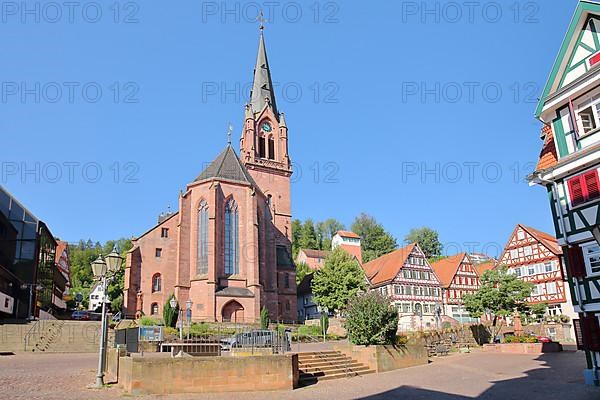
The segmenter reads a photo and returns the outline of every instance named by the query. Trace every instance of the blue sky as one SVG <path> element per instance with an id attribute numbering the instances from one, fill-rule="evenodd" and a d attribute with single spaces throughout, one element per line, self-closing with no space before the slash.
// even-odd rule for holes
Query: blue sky
<path id="1" fill-rule="evenodd" d="M 0 183 L 48 225 L 56 236 L 72 242 L 81 238 L 101 241 L 140 234 L 155 224 L 158 213 L 177 206 L 177 194 L 225 147 L 228 122 L 233 123 L 236 148 L 243 117 L 244 89 L 251 81 L 258 42 L 256 4 L 263 5 L 267 20 L 265 35 L 279 109 L 285 112 L 290 134 L 290 154 L 297 171 L 292 188 L 293 217 L 319 220 L 334 217 L 349 225 L 361 211 L 373 215 L 401 241 L 410 227 L 434 227 L 451 249 L 497 252 L 518 222 L 552 232 L 548 201 L 542 187 L 530 188 L 524 181 L 541 149 L 540 123 L 533 118 L 533 111 L 576 5 L 574 1 L 475 2 L 471 10 L 461 2 L 307 2 L 235 3 L 184 1 L 175 2 L 118 2 L 118 14 L 111 2 L 80 3 L 72 9 L 49 2 L 27 2 L 29 13 L 18 3 L 3 3 L 0 27 L 2 42 L 0 124 L 3 139 Z"/>

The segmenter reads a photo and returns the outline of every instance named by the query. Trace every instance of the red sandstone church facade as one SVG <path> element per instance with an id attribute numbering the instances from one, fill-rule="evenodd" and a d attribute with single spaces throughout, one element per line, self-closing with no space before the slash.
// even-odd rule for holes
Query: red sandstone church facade
<path id="1" fill-rule="evenodd" d="M 181 306 L 189 299 L 193 301 L 192 320 L 199 321 L 257 322 L 262 307 L 268 308 L 271 319 L 293 321 L 297 319 L 295 267 L 291 258 L 291 212 L 290 191 L 291 163 L 288 152 L 288 132 L 283 113 L 278 113 L 263 36 L 261 31 L 251 99 L 245 109 L 239 157 L 230 142 L 211 164 L 179 196 L 179 212 L 159 218 L 159 224 L 132 241 L 134 246 L 127 256 L 125 275 L 124 306 L 127 315 L 161 315 L 165 303 L 173 293 Z"/>

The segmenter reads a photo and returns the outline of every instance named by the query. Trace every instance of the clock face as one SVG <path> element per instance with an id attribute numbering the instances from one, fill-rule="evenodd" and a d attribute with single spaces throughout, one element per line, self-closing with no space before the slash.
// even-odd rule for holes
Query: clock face
<path id="1" fill-rule="evenodd" d="M 272 130 L 272 129 L 271 125 L 267 122 L 266 122 L 262 124 L 261 129 L 266 132 L 271 132 Z"/>

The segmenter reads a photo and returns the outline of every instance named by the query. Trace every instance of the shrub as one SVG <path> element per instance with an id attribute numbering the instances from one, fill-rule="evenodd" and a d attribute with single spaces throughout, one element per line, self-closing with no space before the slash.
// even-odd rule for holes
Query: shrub
<path id="1" fill-rule="evenodd" d="M 170 327 L 165 327 L 163 332 L 165 337 L 177 338 L 179 336 L 179 332 L 176 328 Z"/>
<path id="2" fill-rule="evenodd" d="M 269 314 L 267 309 L 265 308 L 267 307 L 263 307 L 261 310 L 260 315 L 260 321 L 261 329 L 265 330 L 268 329 L 269 325 Z"/>
<path id="3" fill-rule="evenodd" d="M 569 323 L 570 321 L 570 317 L 566 315 L 562 314 L 559 317 L 560 322 L 563 323 Z"/>
<path id="4" fill-rule="evenodd" d="M 142 326 L 162 326 L 164 322 L 156 318 L 148 316 L 142 316 L 139 320 L 139 325 Z"/>
<path id="5" fill-rule="evenodd" d="M 299 336 L 310 336 L 317 337 L 322 336 L 322 332 L 320 327 L 316 325 L 303 325 L 298 327 L 297 332 Z"/>
<path id="6" fill-rule="evenodd" d="M 179 304 L 176 304 L 175 308 L 172 308 L 170 304 L 170 300 L 176 297 L 172 294 L 165 303 L 163 310 L 163 320 L 166 326 L 172 327 L 176 327 L 178 317 L 179 309 Z"/>
<path id="7" fill-rule="evenodd" d="M 192 323 L 191 327 L 190 328 L 190 336 L 196 337 L 201 336 L 206 336 L 210 334 L 211 329 L 209 325 L 203 322 L 201 323 Z"/>
<path id="8" fill-rule="evenodd" d="M 397 335 L 395 344 L 400 345 L 406 345 L 408 342 L 408 336 L 404 335 Z"/>
<path id="9" fill-rule="evenodd" d="M 504 337 L 504 343 L 537 343 L 538 341 L 537 337 L 533 336 L 520 336 L 508 335 Z"/>
<path id="10" fill-rule="evenodd" d="M 358 345 L 394 344 L 396 338 L 396 334 L 398 326 L 398 314 L 388 298 L 383 296 L 378 292 L 371 292 L 354 297 L 349 303 L 345 325 L 348 332 L 348 336 L 351 342 Z"/>

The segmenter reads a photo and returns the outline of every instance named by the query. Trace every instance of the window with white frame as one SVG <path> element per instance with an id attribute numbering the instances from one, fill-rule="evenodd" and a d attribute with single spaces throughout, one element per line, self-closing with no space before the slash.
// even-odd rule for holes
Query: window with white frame
<path id="1" fill-rule="evenodd" d="M 581 246 L 584 254 L 584 259 L 587 271 L 589 275 L 600 275 L 600 246 L 595 242 L 589 244 Z"/>
<path id="2" fill-rule="evenodd" d="M 556 294 L 557 292 L 557 286 L 556 282 L 547 282 L 546 285 L 546 293 L 549 294 Z"/>
<path id="3" fill-rule="evenodd" d="M 528 256 L 532 255 L 533 251 L 532 253 L 532 247 L 530 246 L 526 246 L 524 249 L 524 253 L 527 257 Z"/>
<path id="4" fill-rule="evenodd" d="M 525 238 L 525 234 L 523 230 L 519 229 L 517 232 L 517 239 L 519 240 L 523 240 Z"/>
<path id="5" fill-rule="evenodd" d="M 600 112 L 600 93 L 590 97 L 584 102 L 578 104 L 576 111 L 576 118 L 580 137 L 593 132 L 600 126 L 599 120 Z"/>
<path id="6" fill-rule="evenodd" d="M 512 258 L 516 258 L 518 257 L 518 253 L 517 249 L 514 249 L 510 250 L 511 259 Z"/>

